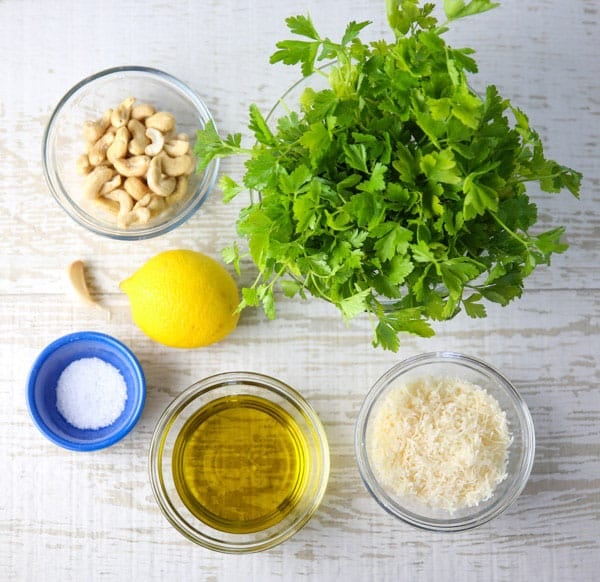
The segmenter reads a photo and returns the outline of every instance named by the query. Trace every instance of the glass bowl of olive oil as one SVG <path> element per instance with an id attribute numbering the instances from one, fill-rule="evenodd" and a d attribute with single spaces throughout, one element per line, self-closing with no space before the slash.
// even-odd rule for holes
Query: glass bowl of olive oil
<path id="1" fill-rule="evenodd" d="M 316 511 L 324 495 L 329 475 L 329 451 L 325 431 L 315 411 L 297 391 L 277 379 L 253 372 L 227 372 L 212 376 L 195 383 L 179 395 L 166 409 L 157 423 L 151 442 L 149 457 L 151 485 L 160 509 L 174 528 L 190 540 L 209 549 L 229 553 L 249 553 L 268 549 L 284 541 L 301 529 Z"/>

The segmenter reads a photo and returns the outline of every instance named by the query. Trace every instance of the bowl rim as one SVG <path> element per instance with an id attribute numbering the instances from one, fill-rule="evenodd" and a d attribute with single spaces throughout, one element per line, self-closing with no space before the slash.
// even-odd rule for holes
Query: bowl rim
<path id="1" fill-rule="evenodd" d="M 178 214 L 174 214 L 170 220 L 155 225 L 149 224 L 143 227 L 129 230 L 110 225 L 105 225 L 95 220 L 93 216 L 81 209 L 68 192 L 58 184 L 53 176 L 50 143 L 59 115 L 67 104 L 80 89 L 97 80 L 114 75 L 133 73 L 158 78 L 174 86 L 189 99 L 196 111 L 209 123 L 216 125 L 213 115 L 204 101 L 190 86 L 174 76 L 160 69 L 141 65 L 121 65 L 104 69 L 83 78 L 74 85 L 63 95 L 54 108 L 44 130 L 41 144 L 42 154 L 42 171 L 47 187 L 58 204 L 75 223 L 93 233 L 110 239 L 127 241 L 151 239 L 165 234 L 180 226 L 195 214 L 209 196 L 216 182 L 221 161 L 215 157 L 203 172 L 204 178 L 197 187 L 196 197 L 187 206 L 183 206 Z M 201 189 L 203 195 L 197 196 Z"/>
<path id="2" fill-rule="evenodd" d="M 78 452 L 86 452 L 100 450 L 108 447 L 123 439 L 136 425 L 144 409 L 146 397 L 146 381 L 142 366 L 132 350 L 119 340 L 105 333 L 93 331 L 80 331 L 64 335 L 54 340 L 41 350 L 34 362 L 29 373 L 26 390 L 27 403 L 30 415 L 34 423 L 42 434 L 53 443 L 63 448 Z M 57 350 L 65 345 L 82 341 L 95 342 L 111 348 L 122 355 L 131 368 L 135 381 L 135 386 L 140 388 L 134 392 L 137 396 L 134 407 L 127 421 L 119 430 L 99 440 L 83 443 L 75 443 L 56 434 L 43 420 L 36 402 L 36 380 L 42 367 Z"/>
<path id="3" fill-rule="evenodd" d="M 157 421 L 151 440 L 148 455 L 148 469 L 151 487 L 157 504 L 163 515 L 175 530 L 192 542 L 208 549 L 228 554 L 245 554 L 258 552 L 270 549 L 289 539 L 304 527 L 318 509 L 324 497 L 328 485 L 330 472 L 330 449 L 325 429 L 315 409 L 299 392 L 288 384 L 272 376 L 257 372 L 240 370 L 221 372 L 208 376 L 191 384 L 174 398 L 167 406 Z M 200 533 L 178 520 L 179 513 L 169 496 L 164 492 L 164 483 L 162 465 L 159 460 L 162 454 L 163 436 L 186 406 L 198 398 L 218 389 L 238 384 L 265 387 L 268 391 L 263 395 L 267 399 L 269 392 L 275 392 L 290 402 L 304 413 L 313 433 L 321 455 L 321 473 L 318 486 L 308 509 L 285 529 L 270 537 L 256 540 L 235 542 L 219 540 L 213 536 Z"/>
<path id="4" fill-rule="evenodd" d="M 508 509 L 522 492 L 528 481 L 533 467 L 535 455 L 535 429 L 532 417 L 526 402 L 514 385 L 497 369 L 482 359 L 462 353 L 450 351 L 438 351 L 419 354 L 400 361 L 381 375 L 368 392 L 359 410 L 355 425 L 354 436 L 355 457 L 361 479 L 372 498 L 388 513 L 404 522 L 424 530 L 439 532 L 457 532 L 472 529 L 490 521 Z M 504 390 L 512 402 L 519 420 L 519 431 L 522 426 L 523 447 L 517 477 L 500 503 L 495 503 L 478 515 L 447 519 L 429 518 L 406 510 L 381 487 L 371 469 L 368 459 L 365 434 L 369 418 L 374 406 L 380 397 L 397 377 L 402 373 L 432 363 L 462 364 L 492 376 Z"/>

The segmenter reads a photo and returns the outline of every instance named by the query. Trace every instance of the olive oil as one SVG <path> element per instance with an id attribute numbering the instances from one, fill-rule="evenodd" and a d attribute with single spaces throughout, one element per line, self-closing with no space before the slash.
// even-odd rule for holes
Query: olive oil
<path id="1" fill-rule="evenodd" d="M 208 404 L 187 420 L 175 441 L 172 460 L 172 471 L 176 488 L 183 502 L 192 514 L 213 528 L 232 533 L 250 533 L 263 530 L 279 522 L 294 509 L 306 488 L 309 449 L 307 442 L 298 425 L 289 413 L 279 406 L 263 398 L 252 395 L 225 396 Z"/>

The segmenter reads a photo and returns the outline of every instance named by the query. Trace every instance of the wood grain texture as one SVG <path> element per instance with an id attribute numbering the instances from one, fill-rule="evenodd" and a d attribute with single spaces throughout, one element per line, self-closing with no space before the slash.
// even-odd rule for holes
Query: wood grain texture
<path id="1" fill-rule="evenodd" d="M 203 350 L 173 350 L 154 344 L 132 325 L 127 301 L 117 283 L 157 251 L 181 246 L 215 254 L 234 237 L 239 202 L 223 206 L 216 190 L 196 216 L 171 234 L 140 244 L 103 240 L 76 226 L 53 201 L 43 180 L 40 161 L 41 138 L 52 109 L 66 90 L 86 75 L 119 64 L 142 64 L 164 69 L 190 84 L 207 102 L 223 131 L 245 131 L 248 104 L 255 102 L 265 111 L 296 76 L 295 70 L 266 64 L 277 40 L 285 37 L 284 18 L 308 10 L 320 30 L 335 38 L 349 20 L 372 20 L 366 38 L 388 37 L 382 0 L 308 0 L 301 5 L 277 0 L 164 1 L 83 3 L 0 0 L 0 129 L 0 443 L 0 581 L 12 581 L 290 580 L 336 581 L 595 581 L 600 567 L 600 284 L 599 251 L 600 159 L 600 8 L 596 0 L 503 0 L 499 9 L 460 23 L 448 34 L 452 45 L 476 47 L 482 85 L 492 83 L 527 112 L 545 140 L 549 155 L 585 173 L 582 197 L 535 195 L 544 227 L 566 225 L 571 249 L 529 279 L 524 297 L 506 308 L 490 308 L 488 318 L 477 322 L 462 316 L 437 327 L 434 339 L 404 338 L 399 355 L 372 349 L 370 323 L 360 318 L 347 328 L 333 308 L 315 301 L 279 301 L 279 319 L 269 322 L 258 312 L 245 311 L 238 329 L 226 341 Z M 189 384 L 210 374 L 239 368 L 274 375 L 299 389 L 315 407 L 327 428 L 332 455 L 331 479 L 323 504 L 311 522 L 294 538 L 267 553 L 228 557 L 196 547 L 173 530 L 156 507 L 147 477 L 147 454 L 152 431 L 164 407 Z M 391 518 L 370 498 L 359 477 L 353 450 L 354 421 L 367 390 L 385 370 L 405 356 L 447 348 L 481 357 L 506 373 L 527 400 L 536 426 L 537 448 L 533 473 L 523 494 L 505 515 L 469 533 L 441 535 L 416 530 Z M 107 450 L 85 455 L 61 450 L 42 437 L 29 418 L 24 396 L 27 373 L 40 350 L 57 336 L 81 329 L 104 331 L 126 342 L 141 360 L 148 382 L 148 401 L 139 424 L 125 440 Z M 66 293 L 65 265 L 79 257 L 88 263 L 91 289 L 111 315 L 78 304 Z M 222 171 L 241 176 L 242 161 L 225 161 Z"/>

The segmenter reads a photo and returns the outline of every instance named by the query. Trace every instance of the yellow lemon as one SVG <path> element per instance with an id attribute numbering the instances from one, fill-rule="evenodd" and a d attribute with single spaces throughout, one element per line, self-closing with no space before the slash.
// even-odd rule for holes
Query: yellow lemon
<path id="1" fill-rule="evenodd" d="M 224 266 L 208 256 L 191 250 L 173 250 L 160 253 L 149 260 L 129 278 L 121 282 L 120 287 L 127 295 L 130 301 L 133 320 L 139 328 L 153 340 L 171 347 L 190 348 L 205 346 L 221 340 L 234 330 L 237 325 L 239 314 L 235 312 L 239 302 L 239 296 L 236 284 Z"/>

